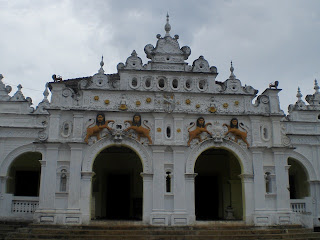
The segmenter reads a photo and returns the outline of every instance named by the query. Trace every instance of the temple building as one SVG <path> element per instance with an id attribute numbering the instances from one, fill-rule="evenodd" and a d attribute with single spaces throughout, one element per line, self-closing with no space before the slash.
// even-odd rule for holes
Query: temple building
<path id="1" fill-rule="evenodd" d="M 299 224 L 310 228 L 320 226 L 320 96 L 318 82 L 314 82 L 314 93 L 303 98 L 299 88 L 296 103 L 290 104 L 287 115 L 280 108 L 278 82 L 272 83 L 259 95 L 257 90 L 241 82 L 236 76 L 236 71 L 231 63 L 229 78 L 224 81 L 217 81 L 218 69 L 201 56 L 190 65 L 186 62 L 192 51 L 188 46 L 179 47 L 179 35 L 172 35 L 168 16 L 164 36 L 158 35 L 156 45 L 147 44 L 144 49 L 148 62 L 144 63 L 134 50 L 125 62 L 117 64 L 117 73 L 108 74 L 103 70 L 104 62 L 102 58 L 98 72 L 92 76 L 67 79 L 54 75 L 52 81 L 46 84 L 43 100 L 33 109 L 31 98 L 23 96 L 21 84 L 15 93 L 10 95 L 11 87 L 1 82 L 4 76 L 0 76 L 0 220 L 32 220 L 37 223 L 74 225 L 90 223 L 101 220 L 131 220 L 150 225 L 174 226 L 179 225 L 193 225 L 201 222 L 220 221 L 230 222 L 239 221 L 249 225 L 264 226 Z"/>

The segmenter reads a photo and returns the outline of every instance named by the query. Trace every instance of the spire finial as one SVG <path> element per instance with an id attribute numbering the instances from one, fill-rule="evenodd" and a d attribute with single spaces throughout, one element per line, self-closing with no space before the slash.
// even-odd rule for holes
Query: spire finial
<path id="1" fill-rule="evenodd" d="M 101 58 L 100 66 L 101 66 L 99 70 L 99 73 L 104 74 L 104 72 L 103 65 L 104 67 L 103 54 L 102 56 L 102 60 Z"/>
<path id="2" fill-rule="evenodd" d="M 231 73 L 230 75 L 230 79 L 235 79 L 236 77 L 234 74 L 234 69 L 232 61 L 231 60 L 231 65 L 230 69 Z"/>
<path id="3" fill-rule="evenodd" d="M 301 94 L 300 87 L 298 87 L 296 98 L 297 97 L 299 102 L 300 100 L 301 102 L 301 99 L 303 95 Z"/>
<path id="4" fill-rule="evenodd" d="M 314 82 L 314 85 L 315 93 L 319 93 L 319 86 L 317 80 L 315 78 Z"/>
<path id="5" fill-rule="evenodd" d="M 168 36 L 170 36 L 171 24 L 170 26 L 169 19 L 169 15 L 167 11 L 166 20 L 165 30 L 166 32 L 165 37 Z"/>

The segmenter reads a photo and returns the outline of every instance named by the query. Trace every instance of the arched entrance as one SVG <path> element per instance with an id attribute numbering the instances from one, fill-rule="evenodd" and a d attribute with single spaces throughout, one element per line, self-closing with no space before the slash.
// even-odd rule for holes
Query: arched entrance
<path id="1" fill-rule="evenodd" d="M 302 199 L 306 197 L 310 196 L 309 178 L 306 170 L 302 164 L 298 161 L 293 158 L 288 158 L 288 165 L 290 165 L 289 172 L 289 181 L 290 199 Z"/>
<path id="2" fill-rule="evenodd" d="M 20 155 L 14 160 L 10 166 L 8 175 L 9 177 L 7 183 L 7 193 L 10 193 L 16 196 L 36 197 L 39 196 L 40 174 L 41 166 L 39 161 L 42 157 L 41 153 L 35 152 L 28 152 Z"/>
<path id="3" fill-rule="evenodd" d="M 113 146 L 105 149 L 99 153 L 94 162 L 93 167 L 93 171 L 95 174 L 92 184 L 92 218 L 98 219 L 123 220 L 142 220 L 142 203 L 143 189 L 142 178 L 140 174 L 143 170 L 141 160 L 137 154 L 129 148 L 125 147 L 117 147 Z"/>
<path id="4" fill-rule="evenodd" d="M 224 149 L 210 148 L 200 154 L 196 161 L 194 171 L 197 175 L 195 179 L 195 208 L 196 220 L 224 220 L 243 219 L 242 187 L 241 180 L 239 176 L 241 173 L 241 167 L 237 159 L 234 154 Z"/>

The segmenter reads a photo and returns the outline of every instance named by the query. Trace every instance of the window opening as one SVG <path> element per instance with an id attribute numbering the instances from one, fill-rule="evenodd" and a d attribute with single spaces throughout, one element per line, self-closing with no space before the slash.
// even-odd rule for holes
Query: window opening
<path id="1" fill-rule="evenodd" d="M 266 190 L 266 193 L 270 193 L 272 192 L 271 179 L 270 172 L 266 172 L 265 175 Z"/>
<path id="2" fill-rule="evenodd" d="M 64 169 L 60 171 L 62 172 L 60 173 L 62 173 L 60 177 L 60 192 L 66 192 L 67 190 L 67 179 L 66 170 Z"/>
<path id="3" fill-rule="evenodd" d="M 172 172 L 168 171 L 165 173 L 167 174 L 166 177 L 166 191 L 167 193 L 171 193 L 171 173 Z"/>
<path id="4" fill-rule="evenodd" d="M 166 130 L 167 137 L 170 138 L 171 136 L 171 129 L 169 125 Z"/>
<path id="5" fill-rule="evenodd" d="M 136 78 L 133 78 L 132 81 L 132 85 L 133 87 L 137 87 L 137 85 L 138 83 Z"/>
<path id="6" fill-rule="evenodd" d="M 161 78 L 158 83 L 158 84 L 160 88 L 164 88 L 165 86 L 165 84 L 164 79 Z"/>

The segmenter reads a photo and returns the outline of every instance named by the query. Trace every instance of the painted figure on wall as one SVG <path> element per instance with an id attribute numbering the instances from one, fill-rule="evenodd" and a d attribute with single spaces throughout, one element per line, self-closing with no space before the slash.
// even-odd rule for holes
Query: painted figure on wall
<path id="1" fill-rule="evenodd" d="M 205 132 L 211 136 L 213 135 L 207 130 L 207 126 L 213 124 L 209 123 L 205 124 L 205 121 L 203 117 L 199 117 L 196 122 L 196 129 L 192 131 L 190 131 L 191 128 L 195 126 L 195 122 L 191 123 L 191 125 L 188 129 L 189 135 L 189 140 L 187 144 L 189 147 L 191 142 L 194 139 L 198 139 L 200 143 L 204 140 L 201 139 L 201 133 Z"/>
<path id="2" fill-rule="evenodd" d="M 110 122 L 114 122 L 113 120 L 109 120 L 107 121 L 106 122 L 104 113 L 98 113 L 96 117 L 96 119 L 95 123 L 91 124 L 87 129 L 87 133 L 84 141 L 88 144 L 89 137 L 96 136 L 98 141 L 99 140 L 101 139 L 100 133 L 102 132 L 102 130 L 106 128 L 107 129 L 110 131 L 113 129 L 108 126 L 108 125 Z M 94 124 L 95 124 L 95 126 L 91 126 Z"/>
<path id="3" fill-rule="evenodd" d="M 137 136 L 137 141 L 141 142 L 140 141 L 140 138 L 143 137 L 147 138 L 149 142 L 149 145 L 153 144 L 150 136 L 150 132 L 151 128 L 146 125 L 147 121 L 143 121 L 143 123 L 145 126 L 144 128 L 141 123 L 142 122 L 141 117 L 142 116 L 138 113 L 136 113 L 135 115 L 134 113 L 133 119 L 132 121 L 128 120 L 124 122 L 127 123 L 129 123 L 131 126 L 124 130 L 127 131 L 132 130 L 136 132 Z"/>
<path id="4" fill-rule="evenodd" d="M 232 118 L 230 122 L 230 125 L 224 124 L 222 125 L 225 126 L 229 129 L 228 130 L 225 134 L 225 136 L 229 134 L 230 132 L 235 138 L 234 140 L 237 144 L 238 140 L 239 139 L 246 143 L 247 147 L 249 147 L 249 144 L 247 140 L 247 133 L 246 129 L 243 128 L 241 123 L 239 124 L 237 118 Z M 239 128 L 239 125 L 245 130 L 246 131 L 241 131 Z"/>

